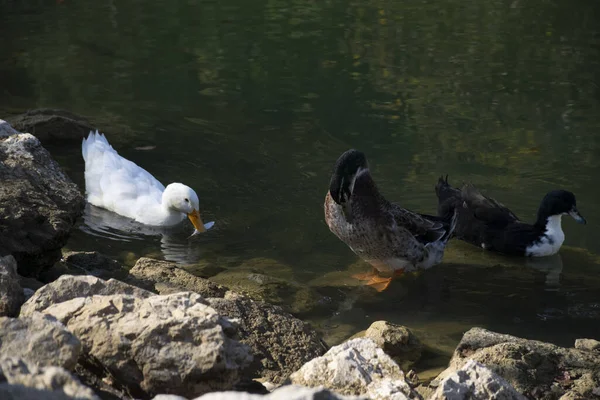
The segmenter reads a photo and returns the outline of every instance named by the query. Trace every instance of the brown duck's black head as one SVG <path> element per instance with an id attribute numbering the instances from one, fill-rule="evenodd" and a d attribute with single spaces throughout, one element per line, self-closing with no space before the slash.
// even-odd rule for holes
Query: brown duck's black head
<path id="1" fill-rule="evenodd" d="M 552 216 L 568 214 L 572 217 L 579 223 L 585 224 L 586 220 L 581 215 L 577 209 L 575 195 L 571 192 L 564 190 L 553 190 L 546 194 L 541 203 L 538 213 L 538 223 L 545 225 L 547 219 Z"/>
<path id="2" fill-rule="evenodd" d="M 352 149 L 343 153 L 338 159 L 335 165 L 333 173 L 331 178 L 329 191 L 331 196 L 336 203 L 340 205 L 348 201 L 352 193 L 353 186 L 355 177 L 361 170 L 368 169 L 368 165 L 366 157 L 363 153 L 357 150 Z"/>

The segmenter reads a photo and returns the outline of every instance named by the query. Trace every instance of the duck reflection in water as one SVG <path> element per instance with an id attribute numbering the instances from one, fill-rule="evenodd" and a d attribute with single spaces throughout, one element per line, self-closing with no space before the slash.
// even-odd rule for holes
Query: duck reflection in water
<path id="1" fill-rule="evenodd" d="M 147 242 L 149 238 L 160 238 L 160 250 L 165 260 L 183 264 L 192 264 L 204 259 L 203 246 L 198 245 L 198 240 L 208 240 L 208 236 L 197 235 L 190 239 L 189 231 L 185 225 L 181 225 L 167 228 L 150 226 L 142 224 L 117 214 L 92 205 L 88 203 L 84 209 L 83 220 L 80 229 L 90 235 L 121 242 L 132 242 L 132 248 L 148 250 Z M 139 246 L 133 245 L 134 242 L 140 242 Z"/>

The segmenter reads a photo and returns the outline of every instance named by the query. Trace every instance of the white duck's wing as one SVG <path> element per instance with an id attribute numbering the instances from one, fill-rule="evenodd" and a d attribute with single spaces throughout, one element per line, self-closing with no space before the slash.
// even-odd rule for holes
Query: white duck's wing
<path id="1" fill-rule="evenodd" d="M 103 135 L 96 132 L 89 135 L 82 143 L 82 154 L 85 161 L 85 176 L 87 200 L 92 204 L 131 218 L 137 218 L 141 210 L 157 206 L 161 203 L 162 193 L 165 188 L 161 183 L 148 172 L 134 163 L 120 156 L 112 147 Z"/>

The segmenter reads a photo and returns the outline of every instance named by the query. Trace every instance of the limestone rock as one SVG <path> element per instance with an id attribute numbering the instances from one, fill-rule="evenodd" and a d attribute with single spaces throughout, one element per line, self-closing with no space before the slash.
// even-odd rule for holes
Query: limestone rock
<path id="1" fill-rule="evenodd" d="M 228 289 L 222 286 L 205 279 L 197 277 L 178 267 L 173 263 L 142 257 L 137 261 L 135 266 L 128 272 L 138 280 L 153 283 L 157 291 L 161 294 L 166 294 L 184 291 L 191 291 L 199 294 L 205 297 L 223 297 Z"/>
<path id="2" fill-rule="evenodd" d="M 463 337 L 456 349 L 447 369 L 443 372 L 430 384 L 435 387 L 447 377 L 460 369 L 471 359 L 480 363 L 508 381 L 519 393 L 531 398 L 573 399 L 592 399 L 594 390 L 600 386 L 600 375 L 597 370 L 600 363 L 600 353 L 592 351 L 560 347 L 552 344 L 496 333 L 480 328 L 471 328 Z"/>
<path id="3" fill-rule="evenodd" d="M 14 387 L 19 386 L 39 390 L 40 397 L 29 397 L 35 399 L 60 399 L 99 400 L 92 390 L 83 385 L 72 375 L 67 371 L 59 367 L 38 367 L 21 359 L 12 357 L 0 360 L 0 381 L 6 380 L 7 384 L 0 384 L 0 395 L 7 394 L 7 398 L 11 398 L 10 396 L 20 395 L 24 397 L 13 397 L 22 400 L 36 393 L 32 390 L 25 390 Z M 4 400 L 6 397 L 0 397 Z"/>
<path id="4" fill-rule="evenodd" d="M 62 171 L 58 165 L 35 137 L 29 134 L 16 134 L 0 140 L 0 215 L 0 256 L 12 254 L 17 261 L 19 274 L 25 276 L 35 276 L 42 269 L 50 266 L 60 259 L 61 254 L 60 249 L 65 245 L 75 221 L 82 213 L 84 205 L 84 198 L 78 188 Z"/>
<path id="5" fill-rule="evenodd" d="M 174 294 L 144 298 L 127 295 L 114 295 L 79 297 L 57 304 L 51 305 L 43 311 L 54 316 L 66 325 L 82 342 L 84 352 L 95 358 L 116 379 L 117 383 L 126 387 L 135 397 L 145 397 L 165 392 L 188 397 L 196 396 L 212 391 L 230 389 L 239 378 L 240 371 L 250 363 L 251 356 L 247 347 L 232 339 L 235 335 L 235 328 L 228 319 L 222 317 L 197 294 L 188 291 Z"/>
<path id="6" fill-rule="evenodd" d="M 9 121 L 14 128 L 22 132 L 27 132 L 35 135 L 38 139 L 44 143 L 51 141 L 62 140 L 80 140 L 88 134 L 91 130 L 95 129 L 87 120 L 77 115 L 67 111 L 54 109 L 35 109 L 28 111 L 24 114 L 19 115 L 9 118 Z"/>
<path id="7" fill-rule="evenodd" d="M 186 398 L 179 396 L 175 395 L 161 394 L 156 396 L 151 400 L 187 400 Z"/>
<path id="8" fill-rule="evenodd" d="M 52 305 L 67 301 L 76 298 L 97 295 L 129 294 L 141 298 L 146 298 L 154 295 L 153 293 L 121 282 L 113 279 L 107 281 L 91 276 L 80 276 L 64 275 L 57 280 L 44 286 L 36 291 L 34 295 L 23 304 L 20 315 L 27 316 L 36 311 L 42 311 Z"/>
<path id="9" fill-rule="evenodd" d="M 18 318 L 0 318 L 0 359 L 7 357 L 18 357 L 37 366 L 58 366 L 70 370 L 74 368 L 81 351 L 81 342 L 59 322 L 50 316 L 35 312 L 31 317 Z"/>
<path id="10" fill-rule="evenodd" d="M 526 397 L 519 393 L 505 380 L 483 365 L 470 359 L 463 367 L 443 380 L 434 394 L 428 400 L 527 400 Z"/>
<path id="11" fill-rule="evenodd" d="M 575 348 L 580 350 L 589 351 L 596 351 L 600 352 L 600 341 L 592 339 L 576 339 L 575 344 Z"/>
<path id="12" fill-rule="evenodd" d="M 25 300 L 24 292 L 19 283 L 19 277 L 17 273 L 17 265 L 15 259 L 11 256 L 7 256 L 5 257 L 0 257 L 0 317 L 5 316 L 14 316 L 18 315 L 21 306 Z"/>
<path id="13" fill-rule="evenodd" d="M 397 364 L 379 347 L 371 339 L 363 338 L 357 338 L 332 348 L 323 356 L 312 360 L 307 363 L 299 370 L 290 376 L 291 383 L 312 387 L 322 386 L 345 395 L 361 395 L 373 400 L 393 400 L 420 399 L 420 395 L 411 388 Z"/>
<path id="14" fill-rule="evenodd" d="M 251 299 L 233 292 L 228 292 L 224 298 L 211 298 L 207 299 L 211 306 L 217 310 L 220 314 L 238 320 L 241 341 L 251 347 L 255 358 L 254 369 L 261 376 L 272 382 L 281 383 L 286 380 L 289 375 L 308 361 L 325 353 L 327 348 L 313 328 L 309 325 L 285 312 L 279 307 Z"/>
<path id="15" fill-rule="evenodd" d="M 262 395 L 234 392 L 216 392 L 207 394 L 194 400 L 362 400 L 366 398 L 343 396 L 321 387 L 315 388 L 310 388 L 297 385 L 288 385 L 279 388 L 267 395 Z"/>
<path id="16" fill-rule="evenodd" d="M 0 399 L 5 400 L 83 400 L 86 398 L 75 398 L 67 395 L 62 392 L 43 390 L 27 387 L 20 385 L 12 385 L 5 383 L 0 383 Z"/>
<path id="17" fill-rule="evenodd" d="M 390 323 L 386 321 L 376 321 L 366 330 L 365 337 L 370 338 L 401 366 L 404 370 L 408 370 L 413 363 L 419 360 L 422 350 L 422 345 L 418 338 L 406 327 L 399 325 Z"/>

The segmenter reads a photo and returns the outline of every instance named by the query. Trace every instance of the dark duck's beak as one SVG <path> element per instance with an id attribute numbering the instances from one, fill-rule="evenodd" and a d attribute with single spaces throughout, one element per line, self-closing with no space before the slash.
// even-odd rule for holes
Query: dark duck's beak
<path id="1" fill-rule="evenodd" d="M 579 212 L 576 208 L 574 206 L 568 214 L 578 223 L 582 224 L 586 224 L 586 220 L 585 219 Z"/>

